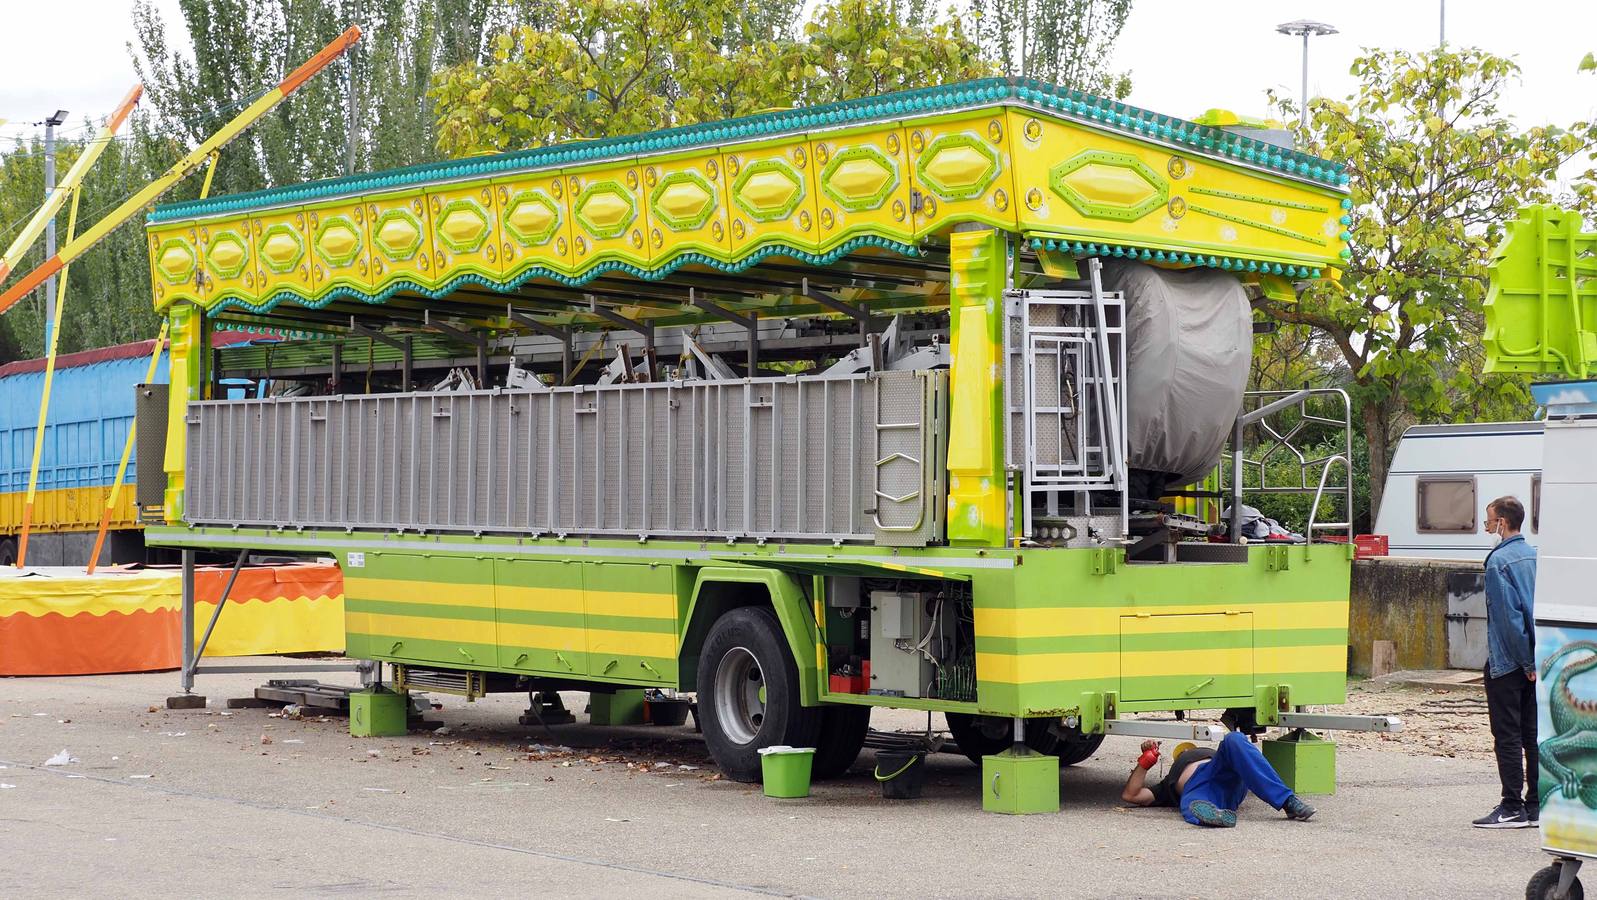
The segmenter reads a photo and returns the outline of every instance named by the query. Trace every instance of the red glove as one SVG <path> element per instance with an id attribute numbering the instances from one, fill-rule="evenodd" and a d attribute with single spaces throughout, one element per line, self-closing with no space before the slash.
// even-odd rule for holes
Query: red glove
<path id="1" fill-rule="evenodd" d="M 1159 759 L 1160 755 L 1158 749 L 1148 749 L 1142 753 L 1137 762 L 1138 767 L 1145 770 L 1149 770 L 1155 766 Z"/>

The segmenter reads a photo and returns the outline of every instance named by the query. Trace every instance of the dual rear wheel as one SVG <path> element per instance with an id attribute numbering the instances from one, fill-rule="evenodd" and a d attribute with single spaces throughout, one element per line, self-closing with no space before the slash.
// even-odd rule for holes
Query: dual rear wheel
<path id="1" fill-rule="evenodd" d="M 805 707 L 800 704 L 797 668 L 777 617 L 764 607 L 742 607 L 716 620 L 701 650 L 697 684 L 700 721 L 708 749 L 723 773 L 733 780 L 752 783 L 761 779 L 759 748 L 780 745 L 816 747 L 811 777 L 821 779 L 839 776 L 857 759 L 869 727 L 870 707 L 858 706 Z"/>
<path id="2" fill-rule="evenodd" d="M 756 782 L 761 776 L 760 748 L 780 745 L 816 747 L 811 776 L 820 780 L 844 774 L 857 758 L 869 729 L 870 707 L 840 705 L 807 708 L 800 703 L 797 667 L 777 616 L 769 608 L 749 606 L 733 610 L 715 621 L 701 649 L 697 682 L 699 719 L 708 750 L 726 777 L 742 782 Z M 1013 722 L 1004 718 L 947 713 L 948 727 L 961 751 L 979 766 L 983 756 L 999 753 L 1012 746 Z M 1035 751 L 1057 755 L 1064 766 L 1086 761 L 1104 740 L 1102 735 L 1060 735 L 1044 720 L 1028 720 L 1024 743 Z"/>

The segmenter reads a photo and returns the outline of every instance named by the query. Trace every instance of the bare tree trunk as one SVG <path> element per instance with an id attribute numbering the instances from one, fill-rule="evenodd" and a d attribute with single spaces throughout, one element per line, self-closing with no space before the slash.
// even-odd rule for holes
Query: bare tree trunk
<path id="1" fill-rule="evenodd" d="M 1384 485 L 1392 453 L 1389 437 L 1389 423 L 1394 412 L 1386 402 L 1369 402 L 1363 408 L 1362 423 L 1368 451 L 1369 509 L 1369 527 L 1373 529 L 1384 494 Z"/>

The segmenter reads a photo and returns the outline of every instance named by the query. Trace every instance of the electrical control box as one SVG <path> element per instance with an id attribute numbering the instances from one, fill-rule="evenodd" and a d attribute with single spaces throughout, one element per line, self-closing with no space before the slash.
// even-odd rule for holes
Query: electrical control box
<path id="1" fill-rule="evenodd" d="M 948 617 L 952 612 L 952 604 L 947 610 L 940 594 L 893 591 L 871 591 L 870 647 L 871 677 L 868 691 L 873 694 L 919 698 L 928 696 L 936 683 L 938 666 L 948 660 L 952 644 L 953 624 Z"/>

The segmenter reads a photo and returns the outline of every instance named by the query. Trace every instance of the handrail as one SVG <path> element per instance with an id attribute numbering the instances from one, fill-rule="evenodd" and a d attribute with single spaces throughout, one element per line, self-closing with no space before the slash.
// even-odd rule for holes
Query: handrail
<path id="1" fill-rule="evenodd" d="M 1305 534 L 1308 543 L 1312 544 L 1315 527 L 1331 529 L 1339 528 L 1351 533 L 1352 527 L 1351 504 L 1351 487 L 1348 491 L 1348 521 L 1332 523 L 1316 523 L 1315 520 L 1331 466 L 1339 461 L 1344 465 L 1347 475 L 1349 487 L 1352 483 L 1351 462 L 1344 454 L 1336 454 L 1325 459 L 1309 515 L 1307 528 Z"/>

